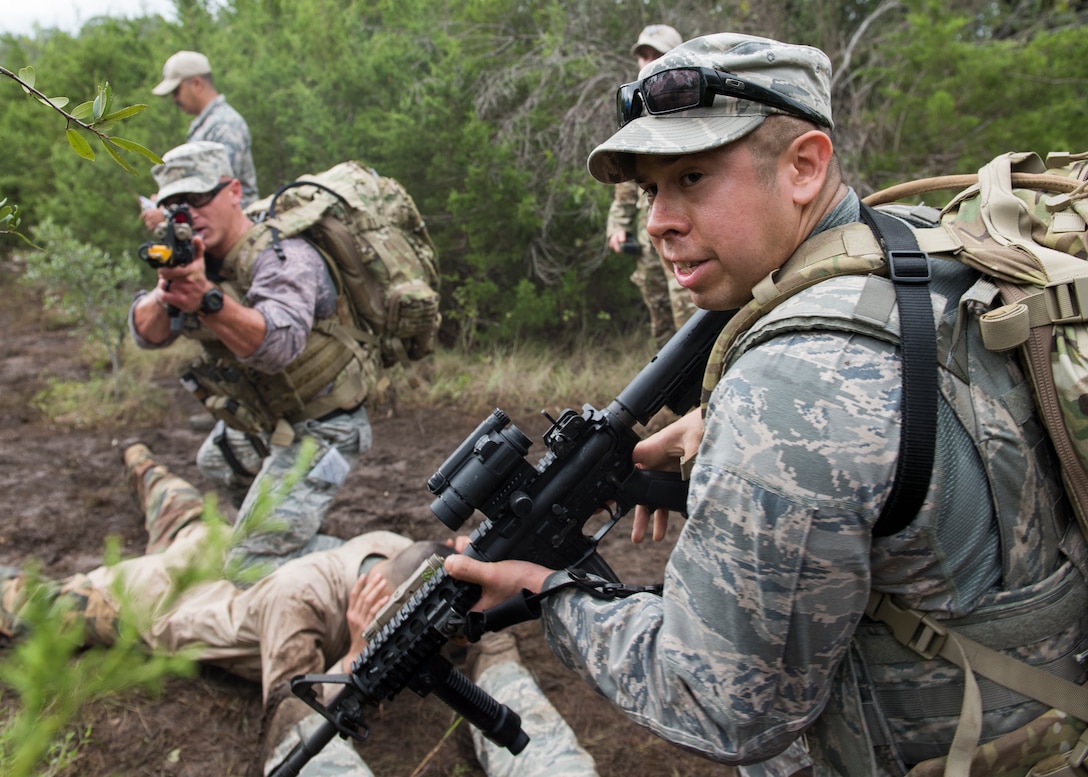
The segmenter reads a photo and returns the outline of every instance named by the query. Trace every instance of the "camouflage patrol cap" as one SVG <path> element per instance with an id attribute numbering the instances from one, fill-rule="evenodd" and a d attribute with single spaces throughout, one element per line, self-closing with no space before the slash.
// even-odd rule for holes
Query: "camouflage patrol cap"
<path id="1" fill-rule="evenodd" d="M 631 55 L 636 57 L 641 47 L 646 46 L 661 54 L 665 53 L 679 45 L 683 42 L 682 36 L 675 28 L 664 24 L 653 24 L 645 27 L 641 32 L 638 39 L 631 49 Z"/>
<path id="2" fill-rule="evenodd" d="M 825 120 L 828 127 L 832 126 L 830 95 L 831 63 L 820 49 L 735 33 L 719 33 L 689 40 L 643 68 L 640 79 L 662 71 L 686 67 L 705 67 L 738 77 L 791 99 Z M 589 171 L 597 180 L 607 183 L 617 183 L 634 178 L 634 154 L 683 155 L 712 149 L 738 140 L 756 129 L 768 115 L 788 113 L 782 109 L 750 100 L 716 94 L 712 105 L 661 115 L 643 114 L 619 129 L 610 139 L 600 145 L 590 154 L 587 164 Z"/>
<path id="3" fill-rule="evenodd" d="M 159 187 L 157 198 L 157 204 L 175 195 L 207 192 L 215 188 L 223 178 L 232 178 L 233 174 L 226 150 L 222 144 L 209 141 L 196 141 L 173 148 L 162 156 L 164 164 L 155 166 L 152 170 L 152 174 Z"/>

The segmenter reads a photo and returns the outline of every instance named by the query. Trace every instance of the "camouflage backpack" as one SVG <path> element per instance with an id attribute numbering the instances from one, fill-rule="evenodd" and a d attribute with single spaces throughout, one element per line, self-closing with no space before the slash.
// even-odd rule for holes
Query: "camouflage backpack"
<path id="1" fill-rule="evenodd" d="M 892 279 L 899 305 L 904 378 L 901 447 L 893 494 L 873 533 L 890 535 L 910 522 L 921 505 L 930 482 L 936 426 L 936 352 L 933 312 L 927 287 L 930 261 L 957 261 L 974 268 L 985 276 L 973 288 L 990 308 L 978 320 L 984 347 L 996 351 L 1016 350 L 1033 391 L 1036 408 L 1057 453 L 1065 488 L 1083 534 L 1088 535 L 1088 216 L 1088 154 L 1052 153 L 1045 162 L 1034 153 L 1011 153 L 997 157 L 973 176 L 946 176 L 906 183 L 864 198 L 862 223 L 812 237 L 782 268 L 755 286 L 752 299 L 725 327 L 709 362 L 704 392 L 711 390 L 741 350 L 736 347 L 757 321 L 793 295 L 824 280 L 845 275 L 885 274 Z M 873 592 L 866 615 L 888 625 L 897 640 L 926 658 L 941 656 L 964 669 L 966 688 L 956 741 L 948 757 L 918 764 L 909 775 L 1088 775 L 1088 690 L 970 640 L 926 613 L 901 606 L 889 595 Z M 974 673 L 1052 707 L 1052 713 L 1030 726 L 978 748 L 982 711 Z M 948 188 L 961 191 L 940 211 L 895 204 L 898 200 Z M 903 298 L 914 287 L 921 300 L 912 311 Z M 1040 735 L 1061 729 L 1061 736 Z"/>
<path id="2" fill-rule="evenodd" d="M 279 188 L 274 194 L 249 206 L 245 212 L 268 228 L 268 241 L 278 249 L 279 238 L 301 235 L 317 246 L 326 258 L 339 288 L 349 297 L 355 322 L 354 337 L 379 349 L 383 366 L 418 360 L 432 353 L 441 319 L 439 308 L 437 252 L 413 200 L 396 180 L 382 176 L 354 161 L 347 161 L 315 175 L 305 175 Z"/>

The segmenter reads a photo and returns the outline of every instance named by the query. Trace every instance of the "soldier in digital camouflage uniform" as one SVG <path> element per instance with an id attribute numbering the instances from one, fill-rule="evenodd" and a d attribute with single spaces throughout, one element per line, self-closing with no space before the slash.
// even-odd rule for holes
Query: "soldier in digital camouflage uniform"
<path id="1" fill-rule="evenodd" d="M 272 246 L 261 249 L 253 243 L 267 231 L 255 226 L 241 208 L 241 187 L 220 144 L 200 140 L 171 149 L 152 173 L 160 187 L 159 204 L 189 204 L 195 233 L 193 262 L 181 267 L 161 266 L 157 287 L 137 295 L 129 313 L 130 329 L 137 346 L 152 349 L 170 347 L 181 335 L 199 341 L 205 354 L 182 379 L 218 420 L 196 457 L 202 471 L 241 500 L 237 521 L 247 531 L 234 553 L 239 560 L 269 569 L 291 557 L 330 546 L 336 541 L 320 532 L 325 514 L 340 487 L 373 440 L 365 403 L 379 376 L 378 350 L 357 342 L 343 331 L 348 302 L 341 299 L 321 253 L 301 237 L 281 240 L 283 259 Z M 304 440 L 313 440 L 317 451 L 306 471 L 260 528 L 251 521 L 262 481 L 275 487 L 295 468 Z"/>
<path id="2" fill-rule="evenodd" d="M 570 587 L 543 602 L 546 636 L 561 659 L 637 722 L 685 748 L 740 767 L 742 774 L 879 776 L 940 773 L 956 729 L 965 687 L 964 672 L 941 657 L 927 660 L 893 640 L 887 627 L 864 616 L 871 591 L 887 593 L 982 643 L 1075 682 L 1083 682 L 1088 633 L 1085 543 L 1059 480 L 1059 469 L 1015 355 L 983 349 L 974 309 L 957 301 L 978 275 L 958 262 L 932 262 L 931 297 L 938 321 L 940 363 L 936 462 L 924 505 L 908 526 L 886 537 L 872 534 L 894 482 L 901 425 L 902 372 L 895 296 L 884 278 L 852 276 L 819 282 L 773 309 L 708 365 L 704 406 L 639 444 L 634 459 L 652 469 L 697 453 L 691 474 L 686 521 L 666 568 L 664 593 L 604 602 Z M 620 90 L 629 122 L 589 156 L 589 171 L 609 184 L 635 177 L 653 201 L 648 230 L 661 254 L 701 308 L 728 310 L 748 304 L 758 283 L 769 284 L 791 255 L 842 257 L 881 250 L 869 231 L 856 246 L 859 199 L 841 179 L 831 140 L 830 62 L 820 50 L 724 32 L 688 41 L 643 70 L 641 80 Z M 1023 775 L 1068 719 L 982 678 L 981 742 L 974 773 Z M 553 588 L 569 575 L 517 561 L 488 564 L 453 556 L 445 564 L 453 576 L 484 584 L 483 607 L 518 593 Z M 636 510 L 635 539 L 649 529 L 650 514 Z"/>
<path id="3" fill-rule="evenodd" d="M 169 95 L 180 110 L 195 117 L 190 124 L 186 138 L 186 142 L 209 141 L 222 144 L 227 152 L 233 176 L 241 182 L 243 208 L 258 200 L 257 178 L 253 159 L 251 134 L 245 119 L 226 101 L 226 97 L 218 92 L 215 86 L 209 61 L 205 55 L 194 51 L 178 51 L 165 62 L 162 71 L 162 80 L 151 91 L 158 96 Z M 148 229 L 153 229 L 164 220 L 160 207 L 143 209 L 141 216 Z"/>
<path id="4" fill-rule="evenodd" d="M 268 773 L 283 760 L 300 738 L 313 732 L 323 719 L 289 691 L 290 679 L 299 674 L 346 673 L 367 644 L 362 633 L 398 585 L 428 556 L 453 552 L 438 542 L 416 542 L 386 531 L 366 532 L 330 550 L 292 560 L 247 589 L 222 579 L 200 583 L 174 596 L 175 575 L 197 562 L 205 564 L 208 526 L 202 519 L 203 499 L 195 488 L 156 462 L 146 444 L 133 444 L 122 451 L 126 474 L 144 514 L 149 537 L 146 555 L 74 575 L 46 589 L 72 619 L 83 619 L 86 645 L 112 645 L 121 614 L 138 625 L 149 647 L 173 653 L 196 650 L 195 657 L 262 685 L 265 713 L 261 734 L 263 773 Z M 536 775 L 540 777 L 595 777 L 594 763 L 521 663 L 514 637 L 492 634 L 470 649 L 471 672 L 482 689 L 520 713 L 531 742 L 517 763 L 504 749 L 479 736 L 475 749 L 489 777 Z M 336 736 L 301 771 L 308 777 L 368 777 L 371 772 L 350 743 Z M 0 636 L 19 638 L 25 627 L 19 618 L 27 593 L 26 578 L 15 569 L 0 572 Z M 338 690 L 328 688 L 325 701 Z"/>
<path id="5" fill-rule="evenodd" d="M 636 270 L 631 275 L 632 282 L 639 288 L 650 316 L 652 338 L 660 347 L 688 320 L 695 309 L 689 294 L 677 283 L 670 268 L 661 261 L 646 232 L 647 211 L 647 199 L 633 180 L 616 183 L 613 201 L 609 209 L 606 227 L 607 242 L 610 249 L 617 253 L 624 252 L 628 240 L 634 240 L 638 249 Z M 669 25 L 655 24 L 644 28 L 630 51 L 638 63 L 639 70 L 682 42 L 682 38 L 677 30 Z"/>

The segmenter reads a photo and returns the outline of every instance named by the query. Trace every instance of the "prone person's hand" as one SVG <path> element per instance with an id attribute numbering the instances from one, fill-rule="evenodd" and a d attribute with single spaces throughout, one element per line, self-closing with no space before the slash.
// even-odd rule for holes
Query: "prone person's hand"
<path id="1" fill-rule="evenodd" d="M 388 583 L 379 571 L 372 571 L 358 578 L 354 584 L 349 596 L 346 616 L 352 640 L 348 655 L 357 656 L 366 648 L 367 643 L 363 633 L 390 598 L 392 592 Z"/>

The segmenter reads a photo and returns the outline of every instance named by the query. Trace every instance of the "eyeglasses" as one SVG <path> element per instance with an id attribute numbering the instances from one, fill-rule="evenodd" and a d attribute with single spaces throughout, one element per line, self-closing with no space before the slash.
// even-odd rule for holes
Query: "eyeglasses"
<path id="1" fill-rule="evenodd" d="M 827 118 L 812 109 L 785 95 L 731 74 L 704 67 L 682 67 L 658 72 L 637 81 L 622 85 L 617 92 L 617 121 L 620 128 L 642 115 L 643 111 L 650 115 L 662 115 L 699 107 L 707 107 L 713 104 L 714 94 L 736 97 L 770 106 L 828 128 L 832 125 Z"/>
<path id="2" fill-rule="evenodd" d="M 201 193 L 193 193 L 174 195 L 167 199 L 163 204 L 167 207 L 171 208 L 181 204 L 186 204 L 191 208 L 202 208 L 206 206 L 217 197 L 219 193 L 234 181 L 232 180 L 223 181 L 209 191 Z"/>

